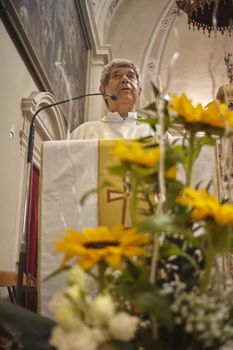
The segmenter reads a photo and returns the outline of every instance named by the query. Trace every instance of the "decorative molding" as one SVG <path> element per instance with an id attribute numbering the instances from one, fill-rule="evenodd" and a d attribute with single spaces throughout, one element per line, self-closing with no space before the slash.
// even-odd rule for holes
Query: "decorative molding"
<path id="1" fill-rule="evenodd" d="M 111 23 L 112 17 L 114 16 L 115 12 L 120 5 L 124 0 L 118 0 L 98 1 L 94 1 L 94 7 L 91 0 L 86 0 L 87 4 L 87 6 L 92 14 L 94 24 L 97 29 L 98 27 L 97 33 L 98 31 L 98 38 L 100 45 L 104 45 L 104 33 L 106 33 Z"/>
<path id="2" fill-rule="evenodd" d="M 96 14 L 94 11 L 92 3 L 90 0 L 85 0 L 80 2 L 80 3 L 82 10 L 83 16 L 90 39 L 92 48 L 92 57 L 94 58 L 101 59 L 104 64 L 108 63 L 112 58 L 111 49 L 111 45 L 105 45 L 101 39 L 99 35 L 101 31 L 97 19 Z M 99 3 L 95 2 L 96 7 L 98 7 Z M 104 3 L 102 2 L 101 2 L 102 5 Z"/>
<path id="3" fill-rule="evenodd" d="M 155 75 L 157 73 L 159 64 L 158 60 L 154 58 L 150 57 L 150 59 L 149 57 L 146 63 L 145 69 L 145 73 L 149 75 Z"/>
<path id="4" fill-rule="evenodd" d="M 148 85 L 153 81 L 156 85 L 158 79 L 161 62 L 162 57 L 169 33 L 174 20 L 178 10 L 175 0 L 172 0 L 167 6 L 161 14 L 157 23 L 156 23 L 151 36 L 148 42 L 148 45 L 143 59 L 142 68 L 142 78 L 144 85 Z M 143 91 L 143 96 L 146 101 L 146 99 L 150 100 L 152 96 L 145 96 L 149 94 L 148 93 L 145 86 Z M 151 86 L 150 89 L 151 92 Z"/>
<path id="5" fill-rule="evenodd" d="M 64 117 L 60 110 L 58 106 L 55 106 L 42 111 L 37 117 L 36 124 L 36 135 L 41 141 L 52 140 L 56 139 L 57 140 L 66 138 L 66 129 L 67 129 Z M 27 149 L 28 139 L 28 132 L 31 120 L 35 112 L 40 108 L 46 105 L 49 105 L 56 102 L 55 96 L 48 92 L 32 92 L 28 98 L 22 98 L 21 107 L 23 115 L 26 120 L 26 124 L 24 128 L 21 133 L 21 144 L 23 153 Z M 36 166 L 40 169 L 40 150 L 41 142 L 37 142 L 34 147 L 33 160 Z"/>
<path id="6" fill-rule="evenodd" d="M 105 18 L 104 29 L 106 29 L 106 26 L 110 26 L 109 25 L 114 14 L 114 13 L 122 1 L 123 0 L 112 0 L 111 4 L 110 4 Z"/>
<path id="7" fill-rule="evenodd" d="M 94 9 L 93 10 L 94 12 L 96 8 L 98 3 L 98 0 L 87 0 L 88 6 L 89 6 Z"/>

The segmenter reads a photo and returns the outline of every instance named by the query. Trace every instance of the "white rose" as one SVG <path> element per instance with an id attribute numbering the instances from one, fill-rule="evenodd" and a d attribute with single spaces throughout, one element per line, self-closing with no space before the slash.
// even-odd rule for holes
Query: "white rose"
<path id="1" fill-rule="evenodd" d="M 97 350 L 100 344 L 106 340 L 99 329 L 94 329 L 86 327 L 85 326 L 78 330 L 70 332 L 64 332 L 60 327 L 56 326 L 52 331 L 51 338 L 50 336 L 49 344 L 56 347 L 57 350 Z"/>
<path id="2" fill-rule="evenodd" d="M 91 304 L 89 310 L 87 314 L 87 318 L 90 323 L 96 325 L 106 325 L 111 317 L 112 317 L 115 311 L 115 309 L 113 301 L 110 295 L 98 295 Z"/>
<path id="3" fill-rule="evenodd" d="M 69 270 L 67 278 L 67 282 L 70 284 L 77 284 L 80 288 L 80 289 L 85 291 L 86 289 L 86 278 L 87 280 L 86 274 L 80 266 L 76 264 Z"/>
<path id="4" fill-rule="evenodd" d="M 137 317 L 131 316 L 128 314 L 124 312 L 119 312 L 112 317 L 109 322 L 109 331 L 112 337 L 117 340 L 124 341 L 130 341 L 134 336 L 138 326 L 139 320 Z"/>

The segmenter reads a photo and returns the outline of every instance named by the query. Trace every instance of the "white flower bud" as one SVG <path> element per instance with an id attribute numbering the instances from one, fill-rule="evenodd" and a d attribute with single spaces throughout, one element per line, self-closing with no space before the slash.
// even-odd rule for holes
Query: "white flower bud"
<path id="1" fill-rule="evenodd" d="M 80 266 L 76 264 L 70 269 L 68 275 L 67 280 L 69 284 L 77 284 L 81 290 L 86 290 L 86 274 Z"/>
<path id="2" fill-rule="evenodd" d="M 90 308 L 87 315 L 88 320 L 91 324 L 98 325 L 106 325 L 111 317 L 112 317 L 115 311 L 115 307 L 112 299 L 110 295 L 98 295 L 95 299 L 90 306 Z"/>
<path id="3" fill-rule="evenodd" d="M 58 350 L 97 350 L 100 344 L 105 341 L 105 338 L 99 329 L 92 329 L 85 326 L 75 331 L 69 332 L 64 332 L 63 329 L 58 326 L 56 326 L 52 331 L 51 337 L 48 343 L 53 346 Z"/>
<path id="4" fill-rule="evenodd" d="M 53 312 L 55 313 L 57 310 L 57 309 L 65 307 L 69 307 L 70 302 L 69 301 L 65 296 L 64 294 L 64 290 L 60 290 L 62 291 L 57 292 L 53 297 L 49 303 L 49 309 Z"/>
<path id="5" fill-rule="evenodd" d="M 78 305 L 78 304 L 82 304 L 82 294 L 80 289 L 78 285 L 76 284 L 74 284 L 66 289 L 66 295 L 71 301 L 72 302 Z"/>
<path id="6" fill-rule="evenodd" d="M 74 308 L 68 307 L 70 308 L 60 308 L 56 310 L 55 317 L 58 323 L 63 329 L 68 331 L 73 329 L 77 329 L 81 327 L 82 326 L 82 322 L 78 314 L 74 312 Z"/>
<path id="7" fill-rule="evenodd" d="M 109 322 L 109 331 L 112 337 L 117 340 L 124 341 L 130 341 L 134 336 L 137 329 L 139 323 L 139 319 L 124 312 L 119 312 L 112 317 Z"/>

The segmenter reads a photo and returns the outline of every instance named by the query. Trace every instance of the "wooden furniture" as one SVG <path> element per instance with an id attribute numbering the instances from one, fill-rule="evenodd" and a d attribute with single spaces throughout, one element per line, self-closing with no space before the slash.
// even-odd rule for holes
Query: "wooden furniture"
<path id="1" fill-rule="evenodd" d="M 0 269 L 0 288 L 7 288 L 10 301 L 14 303 L 16 303 L 16 294 L 17 276 L 17 272 L 7 271 L 1 271 Z M 26 286 L 26 275 L 24 275 L 23 278 L 23 285 Z"/>

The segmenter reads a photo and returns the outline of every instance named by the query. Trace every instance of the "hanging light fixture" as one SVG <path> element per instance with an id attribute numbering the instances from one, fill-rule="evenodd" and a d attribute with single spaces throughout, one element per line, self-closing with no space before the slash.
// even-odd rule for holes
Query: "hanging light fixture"
<path id="1" fill-rule="evenodd" d="M 233 29 L 233 0 L 176 0 L 177 5 L 179 9 L 183 10 L 188 16 L 188 20 L 189 28 L 193 27 L 193 29 L 197 28 L 198 30 L 203 29 L 203 32 L 207 31 L 210 37 L 211 31 L 218 31 L 222 33 L 228 32 L 230 36 Z"/>

